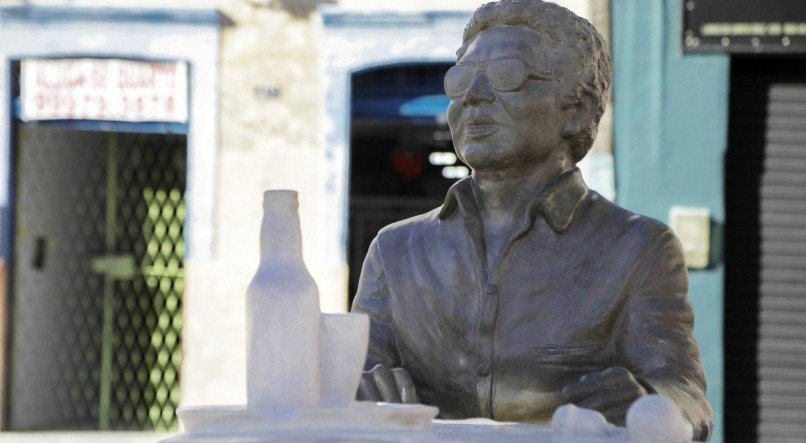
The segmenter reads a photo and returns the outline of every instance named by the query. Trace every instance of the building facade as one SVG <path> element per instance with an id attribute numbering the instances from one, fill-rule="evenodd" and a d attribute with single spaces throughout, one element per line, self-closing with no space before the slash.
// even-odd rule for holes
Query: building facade
<path id="1" fill-rule="evenodd" d="M 806 366 L 804 310 L 806 283 L 803 278 L 806 186 L 804 95 L 806 72 L 803 41 L 806 34 L 806 10 L 802 2 L 783 0 L 765 2 L 675 1 L 640 2 L 617 0 L 612 1 L 612 47 L 615 63 L 615 132 L 618 202 L 627 208 L 665 221 L 676 206 L 696 207 L 709 215 L 710 251 L 704 266 L 689 270 L 690 294 L 696 313 L 695 331 L 708 377 L 708 396 L 717 417 L 712 441 L 746 442 L 802 441 L 805 435 L 803 394 L 806 384 L 802 374 Z"/>
<path id="2" fill-rule="evenodd" d="M 305 261 L 318 285 L 324 311 L 346 311 L 367 243 L 383 224 L 439 205 L 447 185 L 468 171 L 453 157 L 445 123 L 441 76 L 453 62 L 467 18 L 483 2 L 467 0 L 408 1 L 405 5 L 365 0 L 220 0 L 201 7 L 197 1 L 0 2 L 0 53 L 3 57 L 0 121 L 0 203 L 2 214 L 0 251 L 5 259 L 7 280 L 2 420 L 5 429 L 172 429 L 176 404 L 231 404 L 245 401 L 244 294 L 257 263 L 262 191 L 269 189 L 298 189 Z M 727 134 L 727 56 L 681 55 L 671 38 L 680 17 L 676 0 L 651 5 L 612 1 L 615 121 L 607 111 L 595 146 L 581 167 L 589 185 L 626 207 L 669 223 L 672 206 L 707 208 L 712 223 L 709 266 L 691 271 L 691 295 L 697 315 L 697 332 L 709 381 L 709 398 L 717 414 L 717 442 L 720 438 L 723 385 L 722 323 L 724 274 L 720 253 L 724 215 L 723 160 Z M 33 59 L 113 59 L 186 65 L 188 116 L 183 122 L 25 121 L 19 110 L 21 62 Z M 558 2 L 592 21 L 606 37 L 610 34 L 611 6 L 608 0 L 571 0 Z M 92 247 L 65 248 L 66 239 L 76 239 L 76 228 Z M 54 407 L 47 414 L 37 401 L 81 406 L 80 411 Z M 73 297 L 53 303 L 68 278 Z M 30 374 L 54 381 L 49 386 L 30 380 Z M 60 392 L 56 403 L 43 392 Z M 68 362 L 72 370 L 53 378 Z M 41 219 L 57 220 L 52 226 L 42 226 Z"/>

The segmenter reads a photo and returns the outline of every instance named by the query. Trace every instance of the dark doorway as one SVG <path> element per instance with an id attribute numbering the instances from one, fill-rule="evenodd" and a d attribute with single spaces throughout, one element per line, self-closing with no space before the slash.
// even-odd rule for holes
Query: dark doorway
<path id="1" fill-rule="evenodd" d="M 175 411 L 179 398 L 181 305 L 184 282 L 183 268 L 187 139 L 186 135 L 75 130 L 68 121 L 60 124 L 16 123 L 14 246 L 11 279 L 11 331 L 7 426 L 13 430 L 94 429 L 123 430 L 174 429 L 176 424 Z"/>
<path id="2" fill-rule="evenodd" d="M 356 291 L 362 263 L 370 243 L 380 229 L 393 222 L 426 212 L 442 204 L 447 189 L 458 179 L 470 171 L 456 158 L 445 118 L 448 100 L 443 91 L 444 73 L 453 65 L 446 62 L 386 66 L 359 72 L 353 75 L 351 85 L 351 161 L 349 217 L 349 285 L 350 303 Z"/>
<path id="3" fill-rule="evenodd" d="M 729 138 L 726 166 L 725 311 L 725 442 L 806 442 L 806 281 L 806 59 L 750 58 L 736 57 L 732 62 Z"/>

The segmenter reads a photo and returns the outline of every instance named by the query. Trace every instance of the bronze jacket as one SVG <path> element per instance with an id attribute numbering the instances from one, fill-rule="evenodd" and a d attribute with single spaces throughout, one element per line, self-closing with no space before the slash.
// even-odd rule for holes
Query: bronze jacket
<path id="1" fill-rule="evenodd" d="M 704 396 L 706 384 L 697 346 L 692 334 L 694 317 L 688 297 L 688 279 L 680 243 L 667 225 L 622 209 L 587 188 L 577 169 L 555 179 L 536 195 L 517 232 L 488 272 L 481 220 L 469 176 L 452 186 L 441 208 L 385 227 L 372 242 L 364 263 L 352 311 L 368 314 L 372 320 L 366 369 L 378 364 L 408 369 L 422 402 L 438 406 L 444 418 L 486 417 L 504 421 L 543 422 L 549 420 L 555 408 L 564 402 L 561 390 L 584 375 L 616 365 L 629 369 L 645 386 L 674 400 L 695 427 L 698 439 L 707 439 L 712 413 Z"/>

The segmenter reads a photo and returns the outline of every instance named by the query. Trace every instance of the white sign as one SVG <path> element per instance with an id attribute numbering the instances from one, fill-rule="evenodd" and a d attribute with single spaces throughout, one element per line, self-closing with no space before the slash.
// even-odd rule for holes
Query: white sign
<path id="1" fill-rule="evenodd" d="M 22 120 L 107 120 L 133 122 L 173 122 L 186 123 L 188 116 L 188 70 L 186 62 L 153 62 L 112 59 L 28 59 L 21 62 L 21 82 Z"/>

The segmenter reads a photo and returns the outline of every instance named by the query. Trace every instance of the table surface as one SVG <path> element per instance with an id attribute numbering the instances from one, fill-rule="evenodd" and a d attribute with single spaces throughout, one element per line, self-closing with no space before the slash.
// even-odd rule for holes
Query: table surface
<path id="1" fill-rule="evenodd" d="M 496 443 L 613 443 L 630 441 L 625 429 L 619 428 L 615 434 L 605 438 L 564 437 L 556 434 L 546 425 L 535 425 L 493 422 L 481 419 L 454 421 L 435 420 L 431 429 L 424 431 L 381 431 L 322 433 L 309 432 L 301 440 L 300 435 L 281 434 L 264 437 L 219 437 L 191 438 L 180 434 L 149 432 L 8 432 L 0 433 L 0 443 L 154 443 L 167 440 L 172 443 L 197 442 L 219 443 L 224 442 L 240 443 L 299 442 L 322 442 L 401 443 L 438 442 L 461 443 L 491 442 Z"/>
<path id="2" fill-rule="evenodd" d="M 114 432 L 92 431 L 33 431 L 31 432 L 4 432 L 0 433 L 0 443 L 153 443 L 164 440 L 176 435 L 176 433 L 152 432 Z"/>
<path id="3" fill-rule="evenodd" d="M 196 443 L 201 442 L 218 443 L 222 442 L 245 443 L 286 443 L 357 442 L 366 443 L 370 442 L 387 443 L 479 443 L 483 442 L 510 443 L 613 443 L 630 441 L 625 428 L 618 428 L 614 434 L 606 437 L 565 437 L 554 433 L 548 425 L 540 425 L 496 422 L 483 419 L 472 419 L 455 421 L 435 420 L 430 430 L 409 431 L 405 430 L 357 431 L 343 430 L 335 432 L 313 431 L 286 433 L 279 433 L 271 435 L 237 437 L 211 436 L 197 437 L 181 434 L 166 441 L 170 443 Z"/>

